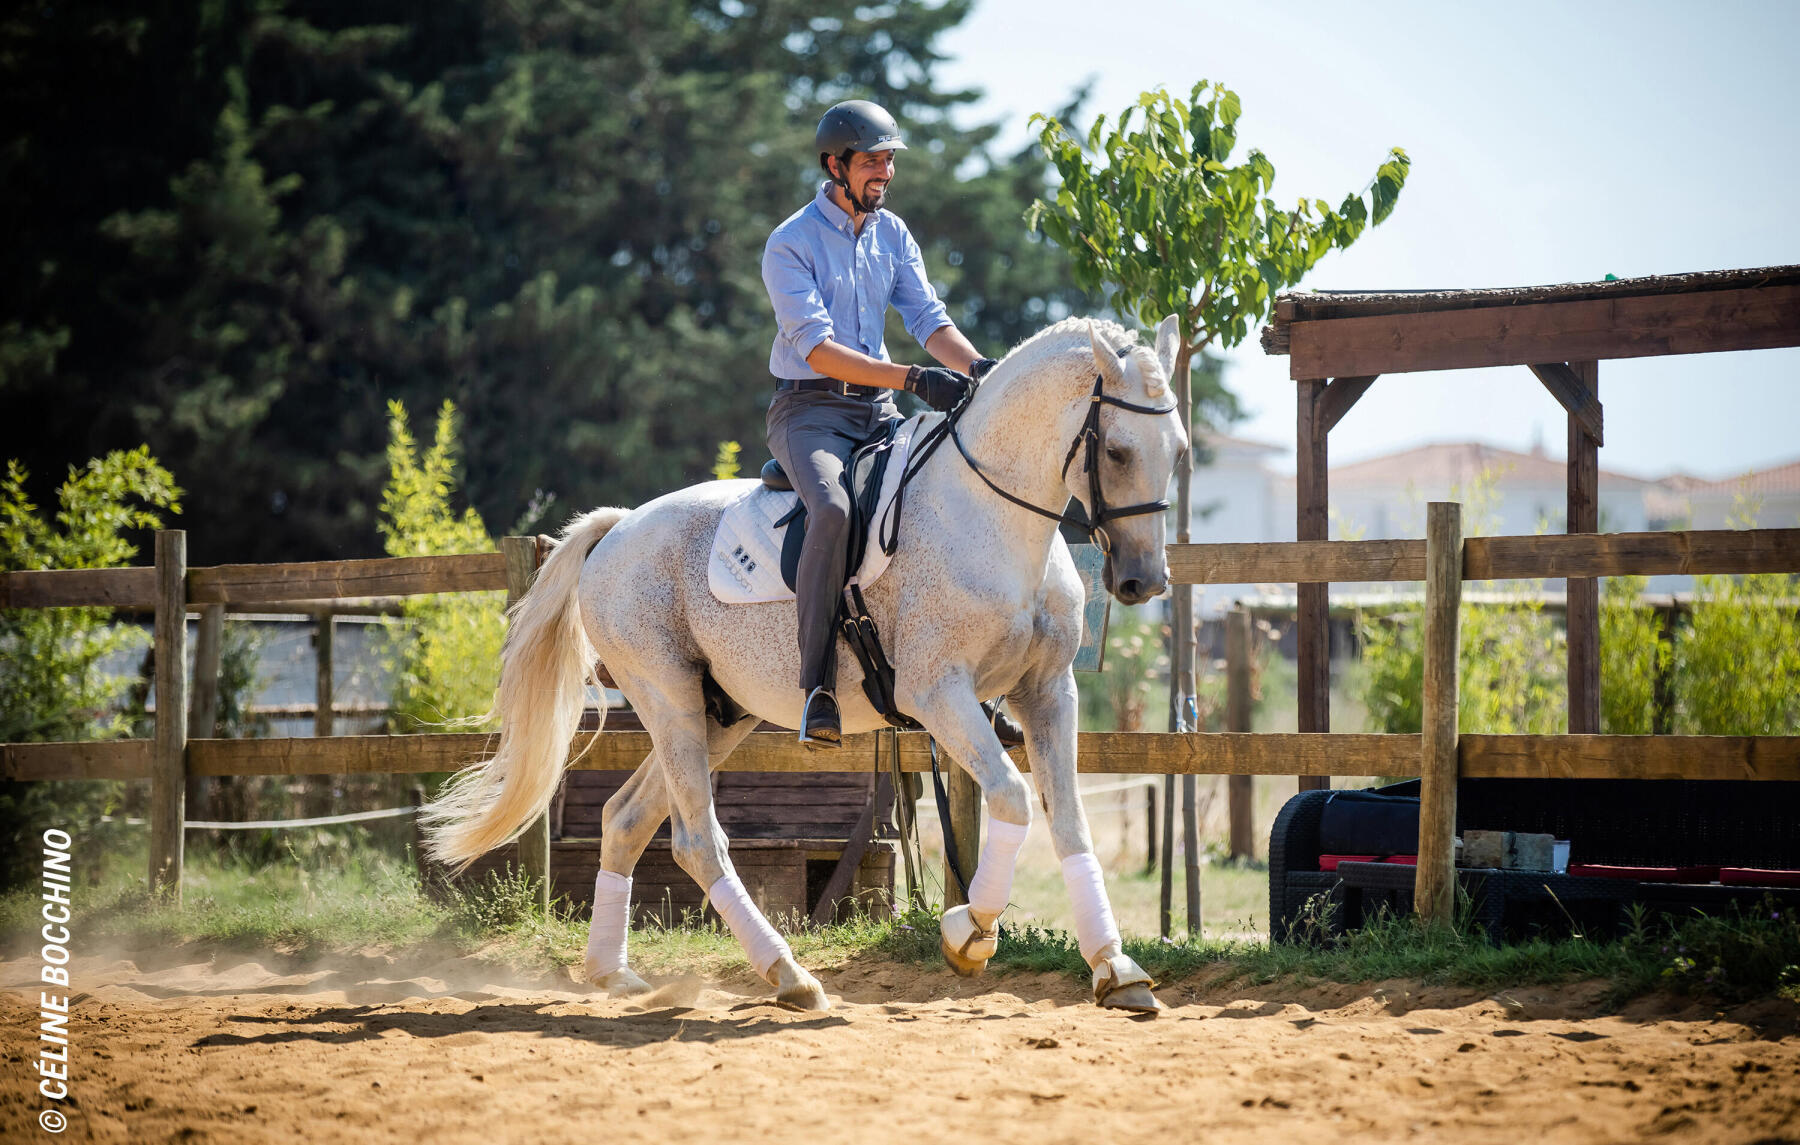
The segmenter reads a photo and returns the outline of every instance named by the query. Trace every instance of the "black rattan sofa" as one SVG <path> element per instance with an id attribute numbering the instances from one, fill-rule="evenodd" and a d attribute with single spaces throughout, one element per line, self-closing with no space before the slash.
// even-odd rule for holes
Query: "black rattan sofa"
<path id="1" fill-rule="evenodd" d="M 1595 877 L 1512 870 L 1459 870 L 1477 921 L 1492 940 L 1577 932 L 1597 936 L 1615 933 L 1627 922 L 1632 903 L 1659 914 L 1729 911 L 1733 905 L 1756 906 L 1770 895 L 1779 903 L 1800 908 L 1800 885 L 1742 885 L 1742 869 L 1765 870 L 1768 883 L 1790 882 L 1800 863 L 1800 783 L 1731 781 L 1569 780 L 1463 779 L 1458 786 L 1457 832 L 1474 829 L 1548 833 L 1571 842 L 1571 863 L 1643 868 L 1735 868 L 1740 885 Z M 1415 868 L 1390 862 L 1341 862 L 1334 871 L 1321 870 L 1321 818 L 1334 791 L 1310 791 L 1289 799 L 1272 826 L 1269 856 L 1271 941 L 1322 939 L 1359 927 L 1383 907 L 1401 915 L 1412 911 Z M 1417 799 L 1417 780 L 1376 789 L 1382 795 Z M 1335 844 L 1342 846 L 1342 830 L 1334 826 Z"/>

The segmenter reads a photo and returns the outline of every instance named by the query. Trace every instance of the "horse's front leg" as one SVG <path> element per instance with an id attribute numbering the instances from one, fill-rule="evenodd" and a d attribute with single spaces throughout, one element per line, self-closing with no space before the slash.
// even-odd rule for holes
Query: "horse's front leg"
<path id="1" fill-rule="evenodd" d="M 1031 817 L 1029 788 L 1000 743 L 968 680 L 953 676 L 939 681 L 930 692 L 913 702 L 928 730 L 947 748 L 954 760 L 968 771 L 981 788 L 989 815 L 982 851 L 968 887 L 968 903 L 945 911 L 940 923 L 942 951 L 953 970 L 964 977 L 979 973 L 997 950 L 998 920 L 1009 902 L 1017 856 L 1028 834 Z"/>
<path id="2" fill-rule="evenodd" d="M 1066 670 L 1037 686 L 1023 685 L 1008 697 L 1025 730 L 1032 774 L 1045 802 L 1052 840 L 1072 902 L 1079 948 L 1091 969 L 1095 1001 L 1102 1006 L 1152 1013 L 1162 1008 L 1152 992 L 1156 982 L 1122 950 L 1122 942 L 1105 889 L 1103 871 L 1095 854 L 1078 787 L 1076 760 L 1078 700 L 1072 671 Z"/>

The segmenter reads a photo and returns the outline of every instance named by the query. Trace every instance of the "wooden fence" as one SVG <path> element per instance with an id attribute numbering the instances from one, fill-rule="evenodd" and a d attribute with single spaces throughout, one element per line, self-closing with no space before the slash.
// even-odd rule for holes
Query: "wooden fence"
<path id="1" fill-rule="evenodd" d="M 1800 736 L 1753 737 L 1457 734 L 1457 609 L 1464 581 L 1698 573 L 1800 572 L 1800 529 L 1462 538 L 1459 505 L 1433 503 L 1425 539 L 1171 545 L 1167 560 L 1177 582 L 1204 584 L 1424 581 L 1426 600 L 1424 731 L 1418 735 L 1342 733 L 1081 733 L 1078 762 L 1083 773 L 1329 776 L 1420 774 L 1423 794 L 1416 903 L 1426 918 L 1447 918 L 1453 877 L 1456 777 L 1800 780 Z M 540 558 L 541 541 L 506 537 L 498 554 L 187 568 L 184 532 L 158 532 L 155 567 L 6 573 L 0 577 L 0 609 L 77 606 L 155 609 L 157 711 L 153 740 L 0 745 L 0 778 L 11 780 L 150 779 L 151 885 L 179 898 L 186 776 L 441 772 L 461 768 L 486 746 L 488 736 L 465 734 L 234 740 L 189 738 L 186 615 L 193 605 L 254 612 L 280 603 L 457 591 L 526 590 Z M 844 751 L 815 755 L 800 749 L 789 733 L 755 733 L 725 763 L 726 770 L 864 770 L 873 737 L 849 737 Z M 573 766 L 603 770 L 635 768 L 650 751 L 644 732 L 603 733 Z M 959 784 L 958 845 L 965 855 L 979 853 L 973 785 Z M 548 873 L 548 827 L 541 819 L 520 849 L 528 871 Z M 929 770 L 925 737 L 915 732 L 899 736 L 902 768 Z"/>

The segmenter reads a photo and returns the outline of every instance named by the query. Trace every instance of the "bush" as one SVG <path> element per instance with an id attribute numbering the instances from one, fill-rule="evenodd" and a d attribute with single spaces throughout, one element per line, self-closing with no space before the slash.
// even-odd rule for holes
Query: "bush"
<path id="1" fill-rule="evenodd" d="M 138 626 L 113 624 L 111 610 L 94 608 L 0 610 L 0 743 L 110 739 L 125 735 L 130 727 L 118 704 L 131 680 L 103 671 L 102 662 L 148 644 L 148 635 Z M 139 552 L 127 532 L 162 527 L 162 511 L 178 513 L 181 490 L 145 448 L 114 452 L 71 470 L 58 491 L 59 508 L 53 525 L 42 517 L 24 491 L 28 475 L 19 463 L 10 460 L 0 488 L 0 570 L 88 569 L 122 566 Z M 35 870 L 42 830 L 53 825 L 80 837 L 88 847 L 112 838 L 120 828 L 103 820 L 121 809 L 125 788 L 118 782 L 0 783 L 0 880 L 10 885 Z"/>
<path id="2" fill-rule="evenodd" d="M 405 732 L 445 730 L 446 722 L 480 716 L 489 710 L 498 680 L 501 646 L 505 630 L 503 592 L 464 592 L 408 597 L 403 607 L 404 625 L 393 629 L 387 658 L 394 682 L 393 702 L 395 731 Z M 379 527 L 389 556 L 418 556 L 492 552 L 496 547 L 478 513 L 471 506 L 458 514 L 450 503 L 458 481 L 455 407 L 447 400 L 438 413 L 432 447 L 421 455 L 401 402 L 389 402 L 389 480 L 383 494 Z"/>
<path id="3" fill-rule="evenodd" d="M 1671 652 L 1656 611 L 1638 604 L 1648 579 L 1640 576 L 1609 577 L 1604 583 L 1600 606 L 1601 706 L 1601 731 L 1606 734 L 1644 735 L 1654 731 L 1657 678 L 1670 662 Z"/>

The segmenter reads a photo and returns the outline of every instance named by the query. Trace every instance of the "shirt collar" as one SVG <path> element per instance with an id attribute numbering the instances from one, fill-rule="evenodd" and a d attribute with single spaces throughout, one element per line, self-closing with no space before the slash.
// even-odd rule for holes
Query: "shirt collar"
<path id="1" fill-rule="evenodd" d="M 850 237 L 855 237 L 849 214 L 841 208 L 831 199 L 829 192 L 833 184 L 829 179 L 822 182 L 815 196 L 814 206 L 832 228 Z"/>

